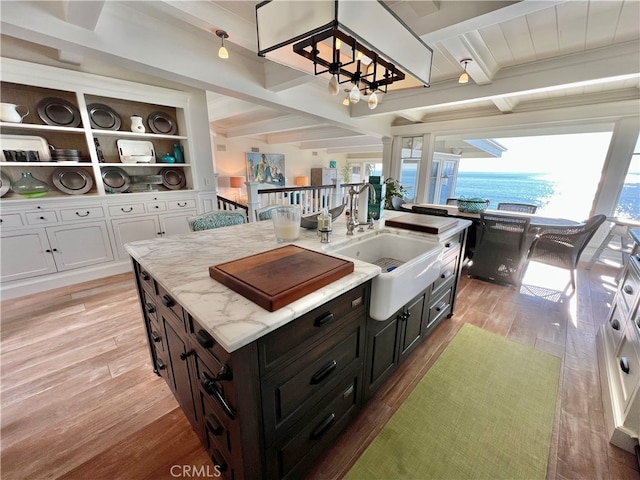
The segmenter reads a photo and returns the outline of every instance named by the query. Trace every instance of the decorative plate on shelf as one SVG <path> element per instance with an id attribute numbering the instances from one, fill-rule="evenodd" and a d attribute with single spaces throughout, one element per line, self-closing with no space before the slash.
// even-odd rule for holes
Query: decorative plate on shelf
<path id="1" fill-rule="evenodd" d="M 150 114 L 147 120 L 148 125 L 152 132 L 156 134 L 160 134 L 171 135 L 175 134 L 177 130 L 176 122 L 170 116 L 163 112 L 158 111 Z"/>
<path id="2" fill-rule="evenodd" d="M 11 181 L 9 177 L 4 173 L 6 172 L 0 172 L 0 197 L 2 197 L 9 192 L 9 191 L 11 187 Z"/>
<path id="3" fill-rule="evenodd" d="M 117 112 L 110 107 L 106 105 L 98 103 L 87 105 L 87 108 L 89 115 L 91 127 L 96 129 L 119 130 L 121 123 L 121 118 Z"/>
<path id="4" fill-rule="evenodd" d="M 185 186 L 186 182 L 185 174 L 181 169 L 175 168 L 164 168 L 160 170 L 160 174 L 163 180 L 162 183 L 165 187 L 173 190 L 176 189 L 180 189 Z"/>
<path id="5" fill-rule="evenodd" d="M 109 193 L 120 193 L 126 191 L 129 187 L 130 179 L 126 171 L 118 167 L 112 166 L 102 168 L 102 178 L 105 189 Z"/>
<path id="6" fill-rule="evenodd" d="M 52 174 L 52 181 L 55 187 L 64 193 L 69 194 L 83 194 L 88 192 L 93 186 L 93 178 L 84 169 L 71 167 L 69 168 L 56 168 Z"/>
<path id="7" fill-rule="evenodd" d="M 81 122 L 81 118 L 80 113 L 77 107 L 64 99 L 49 97 L 41 100 L 37 105 L 37 112 L 42 121 L 48 125 L 70 127 L 78 127 Z"/>

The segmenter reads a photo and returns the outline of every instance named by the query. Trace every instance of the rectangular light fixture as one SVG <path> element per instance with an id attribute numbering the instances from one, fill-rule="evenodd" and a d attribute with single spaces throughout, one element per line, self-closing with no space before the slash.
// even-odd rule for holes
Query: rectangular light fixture
<path id="1" fill-rule="evenodd" d="M 380 90 L 385 92 L 388 85 L 405 79 L 405 73 L 429 87 L 433 51 L 395 15 L 389 8 L 380 1 L 318 0 L 313 1 L 269 0 L 256 5 L 256 17 L 258 40 L 258 55 L 299 70 L 316 75 L 328 74 L 338 77 L 340 83 L 350 81 L 372 91 Z"/>

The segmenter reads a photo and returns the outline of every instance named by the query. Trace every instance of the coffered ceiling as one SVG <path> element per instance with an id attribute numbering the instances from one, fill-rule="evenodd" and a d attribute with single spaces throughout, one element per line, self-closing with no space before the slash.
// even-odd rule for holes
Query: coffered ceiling
<path id="1" fill-rule="evenodd" d="M 96 1 L 2 2 L 1 34 L 46 48 L 69 67 L 89 70 L 98 63 L 109 64 L 207 90 L 210 121 L 216 135 L 232 138 L 249 137 L 275 144 L 289 143 L 305 148 L 354 153 L 380 150 L 382 136 L 390 136 L 393 127 L 464 118 L 610 102 L 638 100 L 640 89 L 640 2 L 636 0 L 574 1 L 452 1 L 448 0 L 392 1 L 385 2 L 434 52 L 430 87 L 397 88 L 383 96 L 376 110 L 369 110 L 364 102 L 348 107 L 342 106 L 342 96 L 334 97 L 327 92 L 327 79 L 310 76 L 258 57 L 255 20 L 255 4 L 251 1 L 201 1 L 114 2 Z M 225 42 L 231 57 L 223 61 L 216 56 L 220 40 L 214 33 L 221 28 L 230 34 Z M 472 60 L 466 68 L 472 80 L 464 86 L 457 83 L 463 57 Z M 362 1 L 362 9 L 365 16 L 367 1 Z"/>

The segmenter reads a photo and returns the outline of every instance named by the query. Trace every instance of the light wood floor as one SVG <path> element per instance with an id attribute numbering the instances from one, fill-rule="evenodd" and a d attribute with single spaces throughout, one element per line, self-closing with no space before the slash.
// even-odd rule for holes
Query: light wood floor
<path id="1" fill-rule="evenodd" d="M 3 479 L 149 479 L 172 478 L 186 466 L 194 466 L 210 476 L 214 470 L 201 469 L 210 461 L 163 380 L 152 373 L 132 275 L 125 274 L 1 303 L 1 474 Z M 635 457 L 609 444 L 603 434 L 604 424 L 594 338 L 597 328 L 606 318 L 615 288 L 613 278 L 616 272 L 598 264 L 591 272 L 579 270 L 577 295 L 565 296 L 560 292 L 568 280 L 567 271 L 542 272 L 543 284 L 558 283 L 554 290 L 537 286 L 526 277 L 521 291 L 463 277 L 455 316 L 441 324 L 375 396 L 309 477 L 316 479 L 340 478 L 399 406 L 464 323 L 470 323 L 563 358 L 562 377 L 548 471 L 548 479 L 639 480 Z"/>

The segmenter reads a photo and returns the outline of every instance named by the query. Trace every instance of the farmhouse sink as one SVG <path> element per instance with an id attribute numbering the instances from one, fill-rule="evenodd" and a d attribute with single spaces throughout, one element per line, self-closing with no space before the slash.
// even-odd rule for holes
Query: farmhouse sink
<path id="1" fill-rule="evenodd" d="M 373 279 L 369 314 L 371 318 L 380 321 L 386 320 L 400 308 L 422 291 L 438 277 L 441 266 L 441 255 L 443 247 L 435 241 L 410 234 L 383 232 L 370 232 L 337 244 L 327 245 L 324 249 L 325 253 L 341 255 L 348 258 L 378 265 L 382 268 L 382 273 Z"/>

